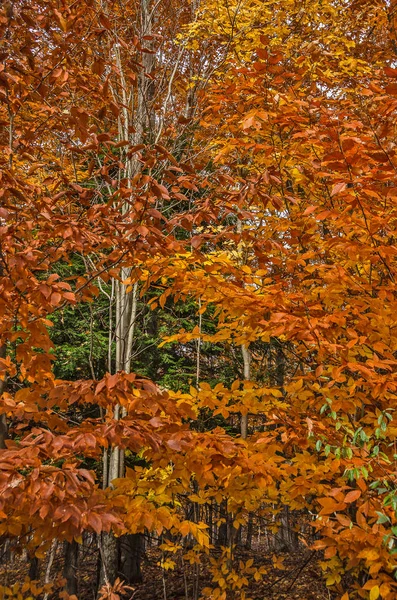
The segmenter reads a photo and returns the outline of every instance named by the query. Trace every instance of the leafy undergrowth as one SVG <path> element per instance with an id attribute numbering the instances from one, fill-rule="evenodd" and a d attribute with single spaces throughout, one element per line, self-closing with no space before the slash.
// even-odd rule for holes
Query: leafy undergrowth
<path id="1" fill-rule="evenodd" d="M 298 552 L 293 554 L 285 553 L 278 554 L 277 558 L 256 552 L 243 551 L 238 553 L 236 558 L 245 562 L 254 558 L 254 564 L 257 568 L 265 566 L 268 571 L 261 581 L 252 583 L 247 596 L 253 600 L 325 600 L 330 598 L 328 590 L 321 580 L 321 570 L 310 551 Z M 175 571 L 166 573 L 164 579 L 159 574 L 156 566 L 156 553 L 152 553 L 150 562 L 145 569 L 146 580 L 152 582 L 151 590 L 145 583 L 135 586 L 134 600 L 149 600 L 149 598 L 164 598 L 164 581 L 167 592 L 167 600 L 176 600 L 180 598 L 194 599 L 194 580 L 197 575 L 191 567 L 186 571 L 188 592 L 186 596 L 184 570 L 179 566 Z M 201 565 L 199 572 L 200 589 L 212 586 L 207 565 Z M 237 594 L 229 598 L 240 598 Z"/>
<path id="2" fill-rule="evenodd" d="M 333 597 L 323 582 L 321 570 L 316 555 L 308 550 L 299 550 L 293 553 L 282 552 L 276 555 L 260 549 L 249 551 L 240 550 L 235 556 L 235 567 L 237 571 L 239 562 L 253 561 L 253 566 L 266 572 L 260 581 L 252 581 L 245 597 L 254 600 L 329 600 Z M 213 586 L 207 560 L 198 567 L 184 562 L 181 555 L 175 557 L 175 569 L 166 571 L 160 567 L 161 551 L 156 548 L 151 548 L 145 554 L 142 561 L 143 583 L 135 584 L 124 598 L 130 600 L 195 600 L 202 597 L 202 590 Z M 0 576 L 3 587 L 3 593 L 0 600 L 32 598 L 31 589 L 20 595 L 18 595 L 28 574 L 29 564 L 24 557 L 18 556 L 0 566 Z M 78 574 L 78 600 L 92 600 L 95 596 L 97 559 L 96 552 L 88 547 L 81 550 L 80 554 Z M 63 596 L 61 591 L 63 560 L 63 549 L 59 547 L 51 570 L 50 583 L 58 590 L 49 594 L 48 600 L 54 600 Z M 36 587 L 39 598 L 43 598 L 46 590 L 43 588 L 46 566 L 43 562 L 39 570 L 40 582 Z M 239 592 L 228 594 L 227 599 L 236 600 L 242 597 Z M 217 594 L 205 596 L 209 598 L 215 598 Z"/>

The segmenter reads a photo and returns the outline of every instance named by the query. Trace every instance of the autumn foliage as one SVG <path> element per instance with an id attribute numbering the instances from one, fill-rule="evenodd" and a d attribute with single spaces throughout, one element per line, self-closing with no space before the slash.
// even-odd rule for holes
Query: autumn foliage
<path id="1" fill-rule="evenodd" d="M 196 585 L 192 598 L 247 599 L 255 582 L 266 581 L 267 571 L 253 560 L 238 561 L 238 549 L 259 522 L 272 537 L 275 563 L 278 548 L 313 550 L 334 598 L 392 600 L 397 594 L 396 379 L 397 178 L 396 137 L 397 93 L 396 8 L 392 2 L 317 0 L 304 4 L 292 1 L 191 2 L 57 2 L 43 0 L 27 3 L 16 0 L 1 6 L 0 95 L 1 197 L 0 216 L 0 541 L 34 560 L 49 561 L 55 541 L 77 549 L 87 534 L 96 540 L 98 559 L 98 599 L 128 597 L 133 584 L 119 540 L 138 540 L 149 534 L 159 537 L 162 573 L 177 567 L 178 561 L 206 567 L 211 585 Z M 73 315 L 88 340 L 87 360 L 67 378 L 62 372 L 60 335 Z M 66 573 L 66 592 L 29 582 L 1 590 L 4 598 L 76 593 Z M 154 333 L 146 348 L 138 345 L 152 326 Z M 172 360 L 179 377 L 165 379 Z M 94 340 L 100 327 L 105 350 Z"/>

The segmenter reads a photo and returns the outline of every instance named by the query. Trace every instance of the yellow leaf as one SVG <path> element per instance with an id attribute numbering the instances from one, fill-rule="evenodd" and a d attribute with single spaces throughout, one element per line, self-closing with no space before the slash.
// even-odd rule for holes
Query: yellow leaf
<path id="1" fill-rule="evenodd" d="M 358 557 L 367 559 L 369 561 L 373 561 L 378 559 L 379 557 L 379 553 L 377 550 L 373 549 L 365 549 L 359 553 Z"/>
<path id="2" fill-rule="evenodd" d="M 379 586 L 377 585 L 373 587 L 370 592 L 370 600 L 377 600 L 380 594 Z"/>
<path id="3" fill-rule="evenodd" d="M 190 523 L 187 521 L 185 521 L 180 525 L 179 530 L 182 536 L 186 536 L 190 531 Z"/>
<path id="4" fill-rule="evenodd" d="M 254 562 L 254 559 L 250 558 L 252 559 L 249 559 L 246 563 L 246 568 L 248 568 L 252 566 Z"/>

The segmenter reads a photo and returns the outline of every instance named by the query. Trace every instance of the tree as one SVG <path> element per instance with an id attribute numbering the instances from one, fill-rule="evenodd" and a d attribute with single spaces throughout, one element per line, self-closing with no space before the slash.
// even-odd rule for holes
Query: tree
<path id="1" fill-rule="evenodd" d="M 325 580 L 343 597 L 393 598 L 395 594 L 396 493 L 394 471 L 396 338 L 395 333 L 395 133 L 396 89 L 394 8 L 381 3 L 325 1 L 312 3 L 304 10 L 288 0 L 264 5 L 260 2 L 181 4 L 173 20 L 174 4 L 67 2 L 57 5 L 39 0 L 33 5 L 15 2 L 2 8 L 3 40 L 1 82 L 2 155 L 0 364 L 2 368 L 0 449 L 0 533 L 26 547 L 36 560 L 51 551 L 53 540 L 67 541 L 67 591 L 78 590 L 74 566 L 84 531 L 100 535 L 100 597 L 123 591 L 117 539 L 123 539 L 135 553 L 139 535 L 149 531 L 161 536 L 162 569 L 175 567 L 171 554 L 181 551 L 194 565 L 210 556 L 214 589 L 203 589 L 204 597 L 246 597 L 250 584 L 266 574 L 251 563 L 236 563 L 236 545 L 252 514 L 281 529 L 278 539 L 289 544 L 303 538 L 303 526 L 313 527 Z M 163 324 L 153 337 L 162 367 L 171 357 L 190 367 L 180 384 L 164 388 L 165 375 L 152 367 L 133 359 L 134 339 L 143 329 L 142 310 Z M 62 322 L 90 341 L 81 350 L 83 368 L 61 366 Z M 215 526 L 224 531 L 220 558 L 211 555 Z M 294 531 L 286 517 L 300 513 Z M 182 329 L 173 307 L 184 312 Z M 139 368 L 154 377 L 154 382 L 136 373 Z M 200 594 L 197 570 L 194 596 Z M 124 567 L 132 556 L 124 549 Z M 101 333 L 97 354 L 93 341 Z"/>

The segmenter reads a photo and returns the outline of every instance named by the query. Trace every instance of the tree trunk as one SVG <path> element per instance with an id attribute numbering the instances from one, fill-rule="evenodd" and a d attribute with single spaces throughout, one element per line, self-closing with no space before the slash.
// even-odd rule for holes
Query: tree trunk
<path id="1" fill-rule="evenodd" d="M 35 556 L 33 556 L 30 561 L 30 565 L 28 575 L 31 580 L 38 580 L 39 578 L 39 559 Z"/>
<path id="2" fill-rule="evenodd" d="M 247 529 L 246 539 L 245 543 L 245 547 L 247 550 L 251 550 L 252 545 L 253 529 L 253 514 L 251 511 L 248 516 Z"/>
<path id="3" fill-rule="evenodd" d="M 244 379 L 248 382 L 251 378 L 250 368 L 251 358 L 250 351 L 246 345 L 242 345 L 241 349 L 242 353 L 244 368 Z M 248 433 L 248 414 L 244 414 L 246 415 L 241 415 L 241 421 L 240 425 L 241 431 L 241 437 L 246 440 Z"/>
<path id="4" fill-rule="evenodd" d="M 116 579 L 118 574 L 118 551 L 117 540 L 112 532 L 108 533 L 104 532 L 99 536 L 98 540 L 100 548 L 100 566 L 98 588 L 99 592 L 102 586 L 108 583 L 112 585 Z"/>
<path id="5" fill-rule="evenodd" d="M 155 52 L 141 52 L 140 65 L 136 86 L 129 83 L 126 73 L 122 47 L 116 43 L 111 51 L 117 67 L 119 82 L 111 88 L 115 103 L 122 108 L 118 121 L 118 141 L 129 140 L 132 145 L 144 144 L 150 136 L 153 142 L 156 137 L 154 113 L 152 105 L 155 92 L 152 74 L 155 62 Z M 113 282 L 115 305 L 114 321 L 111 309 L 111 327 L 114 323 L 115 355 L 115 371 L 131 372 L 133 343 L 135 335 L 139 289 L 137 281 L 133 286 L 132 292 L 127 293 L 127 288 L 123 282 L 131 276 L 132 268 L 128 265 L 121 268 L 119 278 Z M 106 582 L 113 584 L 116 577 L 122 574 L 128 582 L 136 582 L 142 579 L 140 563 L 144 540 L 140 534 L 123 536 L 117 541 L 111 532 L 102 534 L 100 541 L 100 560 L 99 589 Z M 151 39 L 156 5 L 152 0 L 139 0 L 137 10 L 136 21 L 143 47 L 150 49 L 152 43 Z M 124 450 L 114 447 L 104 452 L 103 461 L 103 488 L 109 487 L 113 479 L 124 477 Z M 142 166 L 135 156 L 126 155 L 122 156 L 124 167 L 120 176 L 127 181 L 130 188 L 133 179 L 139 172 Z M 126 410 L 118 406 L 114 410 L 114 419 L 119 420 L 126 416 Z M 109 330 L 109 353 L 108 362 L 110 373 L 112 364 L 111 347 L 113 331 Z M 121 214 L 127 218 L 130 211 L 130 202 L 126 201 L 121 210 Z"/>
<path id="6" fill-rule="evenodd" d="M 213 544 L 214 537 L 213 518 L 213 505 L 211 500 L 211 504 L 208 505 L 208 517 L 207 521 L 208 527 L 208 532 L 210 544 Z"/>
<path id="7" fill-rule="evenodd" d="M 243 344 L 241 347 L 242 356 L 243 360 L 243 372 L 244 380 L 250 381 L 251 377 L 251 355 L 247 345 Z M 242 439 L 246 439 L 248 434 L 248 414 L 241 414 L 240 423 L 240 431 Z M 242 221 L 238 218 L 237 225 L 237 233 L 241 236 L 243 230 L 242 225 Z M 244 263 L 244 259 L 242 262 Z"/>
<path id="8" fill-rule="evenodd" d="M 8 429 L 7 425 L 6 414 L 2 413 L 0 416 L 0 449 L 4 449 L 6 446 L 5 442 L 8 436 Z M 6 356 L 6 344 L 0 345 L 0 358 L 4 359 Z M 5 388 L 5 379 L 0 380 L 0 397 L 3 393 Z"/>
<path id="9" fill-rule="evenodd" d="M 227 546 L 228 540 L 227 506 L 225 501 L 222 501 L 219 506 L 219 517 L 225 520 L 221 523 L 218 529 L 218 533 L 216 543 L 217 546 Z"/>
<path id="10" fill-rule="evenodd" d="M 64 566 L 63 575 L 66 580 L 65 589 L 67 593 L 71 595 L 73 594 L 77 596 L 78 592 L 78 579 L 77 575 L 78 563 L 78 553 L 79 547 L 77 542 L 74 540 L 71 542 L 65 542 L 65 561 Z"/>
<path id="11" fill-rule="evenodd" d="M 50 551 L 48 557 L 46 569 L 44 582 L 45 584 L 49 584 L 51 580 L 51 570 L 55 556 L 57 547 L 57 541 L 55 538 L 52 543 Z M 46 592 L 43 597 L 43 600 L 48 600 L 50 593 Z"/>
<path id="12" fill-rule="evenodd" d="M 297 549 L 298 545 L 298 537 L 292 526 L 290 515 L 290 512 L 288 506 L 284 505 L 280 514 L 280 525 L 279 529 L 276 534 L 275 538 L 275 542 L 276 550 L 280 551 L 284 550 L 285 551 L 291 552 Z"/>
<path id="13" fill-rule="evenodd" d="M 143 579 L 141 569 L 141 558 L 144 551 L 144 540 L 142 534 L 125 534 L 119 538 L 120 573 L 121 573 L 126 583 L 130 584 L 141 583 Z"/>
<path id="14" fill-rule="evenodd" d="M 118 574 L 118 542 L 112 531 L 108 532 L 103 532 L 98 538 L 100 564 L 98 582 L 98 592 L 104 584 L 108 584 L 112 585 L 116 579 Z M 105 453 L 103 459 L 106 463 L 106 468 L 107 480 L 104 480 L 103 485 L 105 488 L 110 486 L 112 481 L 119 477 L 120 459 L 120 449 L 114 446 L 110 451 Z M 119 418 L 119 407 L 115 408 L 115 418 Z"/>

